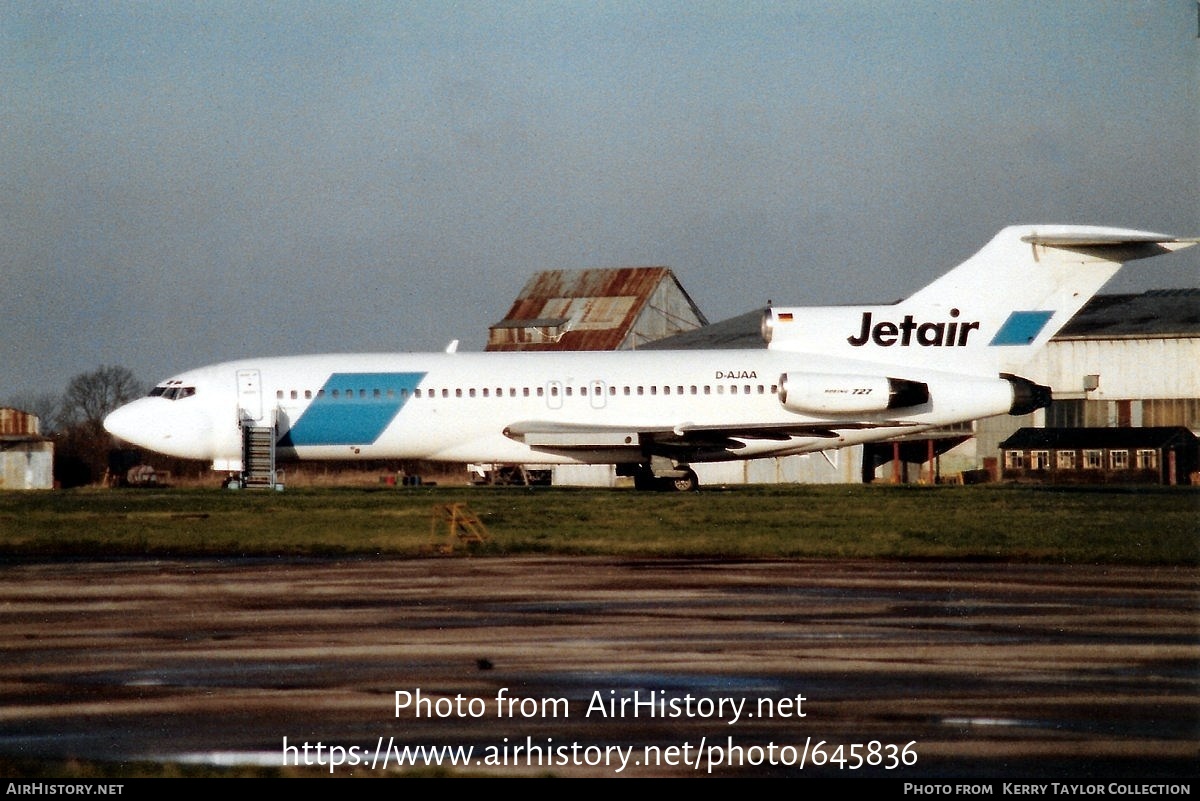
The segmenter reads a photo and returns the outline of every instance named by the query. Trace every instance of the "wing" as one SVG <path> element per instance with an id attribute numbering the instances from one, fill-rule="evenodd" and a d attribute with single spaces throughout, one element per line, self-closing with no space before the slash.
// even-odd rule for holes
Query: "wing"
<path id="1" fill-rule="evenodd" d="M 505 435 L 535 449 L 556 450 L 588 450 L 600 448 L 637 448 L 645 450 L 689 448 L 700 450 L 723 449 L 734 451 L 745 448 L 748 441 L 778 442 L 785 443 L 797 438 L 837 439 L 839 431 L 910 427 L 917 424 L 900 421 L 838 421 L 779 424 L 741 424 L 703 425 L 686 422 L 671 426 L 610 426 L 550 421 L 530 420 L 513 423 L 504 429 Z"/>

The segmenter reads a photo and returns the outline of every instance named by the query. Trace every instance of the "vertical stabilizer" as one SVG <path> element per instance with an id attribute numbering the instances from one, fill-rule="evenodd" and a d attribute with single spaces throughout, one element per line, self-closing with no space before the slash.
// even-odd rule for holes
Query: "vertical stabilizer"
<path id="1" fill-rule="evenodd" d="M 992 376 L 1018 369 L 1073 317 L 1119 269 L 1124 262 L 1169 253 L 1197 242 L 1151 232 L 1090 226 L 1015 226 L 1004 229 L 967 261 L 903 301 L 886 307 L 768 308 L 762 329 L 772 349 L 827 354 L 877 363 L 910 365 Z"/>

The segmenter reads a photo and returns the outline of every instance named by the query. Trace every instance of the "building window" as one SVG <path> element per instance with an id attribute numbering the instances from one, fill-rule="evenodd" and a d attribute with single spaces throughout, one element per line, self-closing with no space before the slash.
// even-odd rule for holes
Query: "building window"
<path id="1" fill-rule="evenodd" d="M 1139 449 L 1136 454 L 1136 465 L 1138 469 L 1149 470 L 1157 469 L 1157 461 L 1158 451 L 1151 449 Z"/>
<path id="2" fill-rule="evenodd" d="M 1102 469 L 1103 465 L 1103 451 L 1094 449 L 1085 449 L 1083 452 L 1083 469 Z"/>
<path id="3" fill-rule="evenodd" d="M 1011 469 L 1023 469 L 1025 466 L 1025 452 L 1018 450 L 1010 450 L 1005 452 L 1005 456 L 1006 468 Z"/>
<path id="4" fill-rule="evenodd" d="M 1110 466 L 1112 470 L 1126 470 L 1129 466 L 1129 454 L 1127 450 L 1122 449 L 1120 450 L 1114 450 L 1110 451 Z"/>
<path id="5" fill-rule="evenodd" d="M 1057 468 L 1060 470 L 1074 470 L 1076 467 L 1076 452 L 1073 450 L 1061 450 L 1057 452 Z"/>
<path id="6" fill-rule="evenodd" d="M 1030 453 L 1031 459 L 1031 469 L 1036 470 L 1045 470 L 1050 467 L 1049 452 L 1045 450 L 1035 450 Z"/>

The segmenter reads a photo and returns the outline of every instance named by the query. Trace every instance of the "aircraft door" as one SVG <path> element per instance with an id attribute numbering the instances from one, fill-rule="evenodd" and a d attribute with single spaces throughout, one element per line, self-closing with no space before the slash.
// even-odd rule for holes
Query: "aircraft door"
<path id="1" fill-rule="evenodd" d="M 239 419 L 256 421 L 261 421 L 263 413 L 260 371 L 247 369 L 237 371 Z"/>
<path id="2" fill-rule="evenodd" d="M 590 382 L 589 396 L 592 409 L 603 409 L 606 404 L 606 398 L 607 388 L 605 382 L 600 380 L 594 380 Z"/>
<path id="3" fill-rule="evenodd" d="M 563 392 L 562 383 L 558 381 L 550 381 L 546 383 L 545 392 L 547 405 L 551 409 L 558 409 L 562 408 L 563 402 Z"/>

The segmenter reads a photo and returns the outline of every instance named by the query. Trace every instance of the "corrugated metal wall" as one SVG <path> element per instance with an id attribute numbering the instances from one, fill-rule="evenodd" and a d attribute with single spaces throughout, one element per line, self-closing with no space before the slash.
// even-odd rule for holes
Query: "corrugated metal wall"
<path id="1" fill-rule="evenodd" d="M 53 444 L 45 441 L 10 443 L 0 453 L 0 490 L 18 490 L 49 489 L 53 488 Z"/>
<path id="2" fill-rule="evenodd" d="M 1087 395 L 1093 400 L 1148 398 L 1200 398 L 1200 338 L 1183 338 L 1107 339 L 1069 339 L 1052 341 L 1030 366 L 1034 374 L 1025 376 L 1039 382 L 1048 384 L 1058 393 L 1083 391 L 1083 376 L 1100 375 L 1099 387 Z"/>

